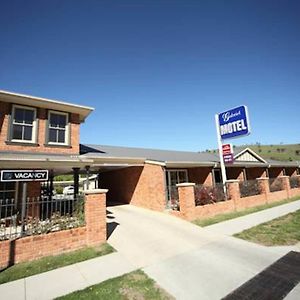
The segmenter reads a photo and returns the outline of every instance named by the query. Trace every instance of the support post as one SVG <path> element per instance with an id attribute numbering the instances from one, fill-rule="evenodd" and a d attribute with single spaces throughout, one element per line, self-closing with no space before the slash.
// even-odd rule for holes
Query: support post
<path id="1" fill-rule="evenodd" d="M 25 234 L 25 225 L 26 207 L 27 189 L 27 182 L 23 182 L 22 185 L 22 199 L 21 216 L 21 236 L 24 236 Z"/>
<path id="2" fill-rule="evenodd" d="M 90 171 L 90 166 L 86 165 L 88 166 L 85 166 L 86 172 L 86 190 L 89 190 L 90 182 L 89 183 Z"/>
<path id="3" fill-rule="evenodd" d="M 73 173 L 74 189 L 74 199 L 78 196 L 79 192 L 79 172 L 80 168 L 73 168 Z"/>

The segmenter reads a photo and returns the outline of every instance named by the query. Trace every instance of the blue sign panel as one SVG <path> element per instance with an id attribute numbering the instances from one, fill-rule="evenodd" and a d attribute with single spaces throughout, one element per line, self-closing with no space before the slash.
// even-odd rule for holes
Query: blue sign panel
<path id="1" fill-rule="evenodd" d="M 248 115 L 248 111 L 246 106 L 242 106 L 235 108 L 218 114 L 219 127 L 220 131 L 220 135 L 221 139 L 226 139 L 243 136 L 250 134 L 250 127 Z"/>

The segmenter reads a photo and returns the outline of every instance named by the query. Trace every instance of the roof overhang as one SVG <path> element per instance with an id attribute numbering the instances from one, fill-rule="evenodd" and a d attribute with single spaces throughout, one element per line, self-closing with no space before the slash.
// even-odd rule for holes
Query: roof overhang
<path id="1" fill-rule="evenodd" d="M 0 100 L 4 102 L 9 102 L 17 104 L 43 108 L 48 109 L 78 114 L 80 118 L 80 122 L 84 122 L 85 118 L 95 109 L 87 106 L 83 106 L 62 101 L 43 98 L 27 95 L 17 93 L 13 93 L 8 91 L 0 90 Z"/>

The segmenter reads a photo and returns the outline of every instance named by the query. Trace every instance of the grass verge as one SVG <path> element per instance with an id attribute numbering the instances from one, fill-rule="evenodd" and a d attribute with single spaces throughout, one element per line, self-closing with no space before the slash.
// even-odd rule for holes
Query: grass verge
<path id="1" fill-rule="evenodd" d="M 263 210 L 281 205 L 289 203 L 294 201 L 299 200 L 300 196 L 296 196 L 296 197 L 285 199 L 281 201 L 268 204 L 261 205 L 256 207 L 246 209 L 242 211 L 227 213 L 214 216 L 214 217 L 202 219 L 198 219 L 192 222 L 195 224 L 202 227 L 208 226 L 214 224 L 228 220 L 243 216 Z"/>
<path id="2" fill-rule="evenodd" d="M 240 233 L 233 235 L 236 237 L 267 246 L 293 245 L 300 242 L 300 209 L 298 211 L 291 213 L 268 222 L 264 223 L 243 231 Z"/>
<path id="3" fill-rule="evenodd" d="M 87 300 L 92 299 L 90 300 L 99 299 L 104 300 L 131 299 L 160 300 L 175 299 L 156 284 L 154 280 L 150 279 L 142 270 L 138 270 L 133 272 L 117 277 L 89 287 L 85 289 L 71 293 L 56 299 L 69 300 L 85 299 Z"/>
<path id="4" fill-rule="evenodd" d="M 19 279 L 34 275 L 51 270 L 62 267 L 93 258 L 111 253 L 115 251 L 109 244 L 105 243 L 97 247 L 86 247 L 82 249 L 54 256 L 50 256 L 29 262 L 20 263 L 5 269 L 0 272 L 0 284 Z"/>

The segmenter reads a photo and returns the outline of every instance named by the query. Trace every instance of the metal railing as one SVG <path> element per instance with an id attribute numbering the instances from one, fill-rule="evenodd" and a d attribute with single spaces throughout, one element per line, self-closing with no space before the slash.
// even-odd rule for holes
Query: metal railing
<path id="1" fill-rule="evenodd" d="M 289 179 L 290 181 L 290 185 L 291 189 L 298 188 L 300 188 L 300 178 L 299 178 L 295 176 L 291 176 Z"/>
<path id="2" fill-rule="evenodd" d="M 14 199 L 0 199 L 0 240 L 13 239 L 25 236 L 41 234 L 79 227 L 84 225 L 84 196 L 79 196 L 75 198 L 72 196 L 53 196 L 52 198 L 46 197 L 27 198 L 25 202 L 17 201 Z"/>
<path id="3" fill-rule="evenodd" d="M 167 186 L 167 197 L 168 201 L 167 204 L 167 208 L 174 210 L 179 210 L 179 197 L 178 190 L 176 186 Z"/>
<path id="4" fill-rule="evenodd" d="M 241 181 L 239 184 L 240 192 L 240 196 L 241 198 L 246 197 L 257 195 L 261 194 L 260 193 L 260 189 L 257 181 L 255 180 L 250 180 L 248 181 Z"/>
<path id="5" fill-rule="evenodd" d="M 224 192 L 224 188 L 223 184 L 219 183 L 221 184 L 216 184 L 215 186 L 197 185 L 195 185 L 195 190 L 194 188 L 195 194 L 195 202 L 196 206 L 204 205 L 212 203 L 220 202 L 221 201 L 225 201 L 227 197 L 226 196 Z"/>
<path id="6" fill-rule="evenodd" d="M 284 189 L 283 186 L 282 182 L 280 178 L 270 178 L 269 181 L 269 186 L 270 192 L 274 192 L 283 190 Z"/>

